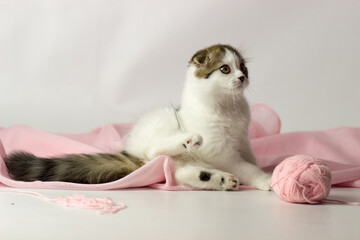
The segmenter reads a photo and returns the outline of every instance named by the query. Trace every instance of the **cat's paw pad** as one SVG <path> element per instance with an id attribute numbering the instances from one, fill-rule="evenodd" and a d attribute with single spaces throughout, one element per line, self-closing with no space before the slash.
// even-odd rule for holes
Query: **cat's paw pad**
<path id="1" fill-rule="evenodd" d="M 224 190 L 231 191 L 237 190 L 239 187 L 240 182 L 239 179 L 234 176 L 230 174 L 229 175 L 222 178 L 221 181 L 222 186 Z"/>
<path id="2" fill-rule="evenodd" d="M 195 149 L 196 149 L 202 145 L 203 141 L 202 137 L 198 134 L 195 134 L 191 135 L 187 138 L 186 139 L 184 143 L 183 142 L 183 147 L 189 152 Z"/>
<path id="3" fill-rule="evenodd" d="M 218 174 L 214 174 L 214 179 L 216 179 L 217 186 L 216 189 L 219 190 L 233 191 L 238 189 L 239 187 L 240 182 L 239 179 L 231 174 L 227 173 L 216 173 Z"/>
<path id="4" fill-rule="evenodd" d="M 258 189 L 261 190 L 270 191 L 271 189 L 271 175 L 264 175 L 266 176 L 259 177 L 259 178 L 255 180 L 253 185 Z"/>

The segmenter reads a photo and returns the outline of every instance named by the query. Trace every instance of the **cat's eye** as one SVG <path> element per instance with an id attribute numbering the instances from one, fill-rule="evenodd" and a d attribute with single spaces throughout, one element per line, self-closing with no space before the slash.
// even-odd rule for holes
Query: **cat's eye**
<path id="1" fill-rule="evenodd" d="M 231 71 L 229 66 L 228 65 L 224 65 L 220 67 L 220 71 L 224 74 L 229 74 L 230 72 Z"/>

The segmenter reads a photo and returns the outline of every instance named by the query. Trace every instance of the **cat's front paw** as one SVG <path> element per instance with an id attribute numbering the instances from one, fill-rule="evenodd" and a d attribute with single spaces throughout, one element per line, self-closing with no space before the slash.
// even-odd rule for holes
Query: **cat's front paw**
<path id="1" fill-rule="evenodd" d="M 185 148 L 187 152 L 190 152 L 196 149 L 202 145 L 203 141 L 203 139 L 201 135 L 197 134 L 192 134 L 185 138 L 185 142 L 183 143 L 183 147 Z"/>
<path id="2" fill-rule="evenodd" d="M 260 177 L 256 179 L 255 180 L 253 186 L 260 190 L 270 191 L 271 189 L 271 175 L 267 174 L 265 175 Z"/>

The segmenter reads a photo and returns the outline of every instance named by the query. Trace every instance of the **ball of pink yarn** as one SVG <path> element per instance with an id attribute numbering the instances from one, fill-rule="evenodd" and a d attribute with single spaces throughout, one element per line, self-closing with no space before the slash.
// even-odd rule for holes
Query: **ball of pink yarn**
<path id="1" fill-rule="evenodd" d="M 329 169 L 324 162 L 310 156 L 302 155 L 296 155 L 286 159 L 277 166 L 274 171 L 272 177 L 272 188 L 283 200 L 294 203 L 305 203 L 316 204 L 327 198 L 329 194 L 331 186 L 331 174 Z"/>

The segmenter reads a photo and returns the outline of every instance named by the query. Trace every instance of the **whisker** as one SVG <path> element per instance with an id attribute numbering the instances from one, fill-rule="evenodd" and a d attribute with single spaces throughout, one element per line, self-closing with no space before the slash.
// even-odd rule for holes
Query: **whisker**
<path id="1" fill-rule="evenodd" d="M 245 63 L 245 64 L 253 61 L 254 57 L 245 57 L 247 58 L 243 58 L 243 59 Z"/>

